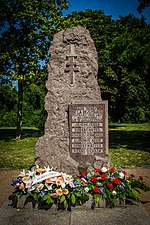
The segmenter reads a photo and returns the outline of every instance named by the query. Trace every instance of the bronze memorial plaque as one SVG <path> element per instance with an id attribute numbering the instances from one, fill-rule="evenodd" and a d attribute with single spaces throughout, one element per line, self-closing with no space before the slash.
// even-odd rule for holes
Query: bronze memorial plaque
<path id="1" fill-rule="evenodd" d="M 89 161 L 93 158 L 94 154 L 100 157 L 106 157 L 108 154 L 108 128 L 107 120 L 108 116 L 107 107 L 108 109 L 107 101 L 105 101 L 97 104 L 71 104 L 69 107 L 69 115 L 70 137 L 70 156 L 75 159 L 79 162 L 84 160 Z"/>

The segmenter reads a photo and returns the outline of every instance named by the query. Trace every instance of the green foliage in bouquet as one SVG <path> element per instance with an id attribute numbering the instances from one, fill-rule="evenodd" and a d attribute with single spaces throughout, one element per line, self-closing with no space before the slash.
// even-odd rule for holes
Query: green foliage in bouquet
<path id="1" fill-rule="evenodd" d="M 150 190 L 150 187 L 146 186 L 143 180 L 143 177 L 135 178 L 134 174 L 127 175 L 125 170 L 121 168 L 116 169 L 113 167 L 109 168 L 105 167 L 94 169 L 94 168 L 82 173 L 81 176 L 74 180 L 72 176 L 65 173 L 54 171 L 49 167 L 39 168 L 41 167 L 37 166 L 35 168 L 27 171 L 23 170 L 16 179 L 11 182 L 15 189 L 10 197 L 13 207 L 17 207 L 18 201 L 22 196 L 25 196 L 25 200 L 24 205 L 31 201 L 33 206 L 38 205 L 39 210 L 47 207 L 50 208 L 54 205 L 56 205 L 57 209 L 64 209 L 71 210 L 71 207 L 84 204 L 87 201 L 92 198 L 91 204 L 91 208 L 94 208 L 96 204 L 102 200 L 106 200 L 106 206 L 113 207 L 117 201 L 125 202 L 130 200 L 134 200 L 139 201 L 139 194 L 141 190 L 148 191 Z"/>
<path id="2" fill-rule="evenodd" d="M 65 173 L 61 173 L 54 171 L 48 167 L 40 168 L 37 165 L 36 168 L 28 171 L 23 170 L 16 179 L 12 181 L 12 184 L 15 188 L 15 190 L 9 198 L 12 202 L 13 207 L 17 207 L 18 200 L 24 195 L 26 199 L 24 205 L 31 201 L 34 205 L 38 204 L 38 208 L 45 208 L 45 206 L 52 207 L 52 205 L 56 205 L 60 209 L 66 209 L 71 210 L 71 206 L 80 205 L 87 201 L 89 197 L 88 198 L 88 193 L 85 192 L 84 189 L 85 184 L 81 182 L 81 183 L 77 182 L 69 175 Z"/>
<path id="3" fill-rule="evenodd" d="M 108 168 L 106 167 L 101 167 L 103 168 L 98 168 L 87 172 L 83 172 L 81 176 L 81 181 L 83 180 L 86 184 L 88 189 L 88 193 L 92 195 L 94 202 L 98 202 L 102 199 L 106 199 L 106 205 L 109 205 L 110 207 L 114 206 L 116 202 L 120 201 L 121 202 L 126 202 L 132 200 L 140 201 L 139 200 L 139 194 L 141 190 L 145 191 L 149 191 L 150 189 L 147 185 L 145 185 L 144 181 L 142 176 L 139 176 L 139 178 L 135 178 L 134 174 L 127 175 L 125 170 L 121 168 L 116 169 L 113 167 Z"/>

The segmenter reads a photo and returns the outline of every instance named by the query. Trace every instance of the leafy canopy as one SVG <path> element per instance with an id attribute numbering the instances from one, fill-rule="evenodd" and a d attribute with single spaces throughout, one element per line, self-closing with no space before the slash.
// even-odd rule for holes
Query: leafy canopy
<path id="1" fill-rule="evenodd" d="M 62 14 L 62 10 L 69 8 L 66 0 L 58 1 L 60 0 L 40 0 L 42 1 L 34 0 L 0 0 L 0 36 L 1 58 L 1 64 L 2 66 L 0 72 L 1 75 L 7 75 L 11 77 L 11 79 L 22 79 L 30 81 L 38 75 L 41 70 L 47 61 L 49 56 L 48 53 L 49 46 L 51 42 L 53 33 L 56 32 L 54 28 L 56 27 L 60 20 Z"/>

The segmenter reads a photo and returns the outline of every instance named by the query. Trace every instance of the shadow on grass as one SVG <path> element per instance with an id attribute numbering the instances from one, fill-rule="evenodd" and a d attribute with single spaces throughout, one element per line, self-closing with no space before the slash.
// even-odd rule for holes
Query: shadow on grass
<path id="1" fill-rule="evenodd" d="M 143 151 L 150 152 L 150 131 L 141 131 L 135 130 L 130 131 L 116 130 L 110 130 L 109 133 L 109 137 L 110 149 L 116 149 L 116 150 L 120 148 L 122 149 L 124 148 L 128 150 L 139 150 Z M 16 128 L 0 128 L 0 140 L 3 140 L 8 141 L 16 138 Z M 39 137 L 43 135 L 43 130 L 38 130 L 30 128 L 24 128 L 23 130 L 23 134 L 22 138 L 31 137 Z M 114 126 L 110 128 L 118 128 L 118 126 Z"/>
<path id="2" fill-rule="evenodd" d="M 8 141 L 12 139 L 15 139 L 16 137 L 16 128 L 0 128 L 0 140 L 3 140 Z M 22 139 L 28 137 L 39 137 L 43 135 L 43 131 L 42 129 L 40 130 L 33 129 L 31 128 L 32 129 L 28 128 L 24 128 L 22 129 L 23 131 Z"/>
<path id="3" fill-rule="evenodd" d="M 150 131 L 136 131 L 138 130 L 132 131 L 128 131 L 114 130 L 110 130 L 109 133 L 109 137 L 110 149 L 115 149 L 124 148 L 128 150 L 139 150 L 143 151 L 150 152 Z"/>

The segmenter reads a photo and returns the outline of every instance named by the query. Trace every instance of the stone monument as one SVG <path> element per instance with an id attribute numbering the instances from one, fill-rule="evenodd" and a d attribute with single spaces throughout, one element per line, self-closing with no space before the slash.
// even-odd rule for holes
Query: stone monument
<path id="1" fill-rule="evenodd" d="M 45 132 L 44 136 L 39 138 L 36 145 L 36 150 L 35 157 L 38 157 L 38 162 L 42 165 L 49 166 L 59 171 L 66 172 L 70 174 L 77 174 L 81 165 L 87 165 L 95 161 L 107 161 L 108 151 L 108 102 L 101 99 L 101 93 L 97 82 L 98 64 L 98 59 L 96 49 L 93 40 L 91 39 L 89 31 L 82 27 L 78 26 L 64 30 L 54 35 L 53 43 L 50 48 L 51 57 L 48 66 L 48 80 L 46 86 L 48 91 L 45 100 L 45 108 L 48 114 L 47 120 L 45 124 Z"/>

